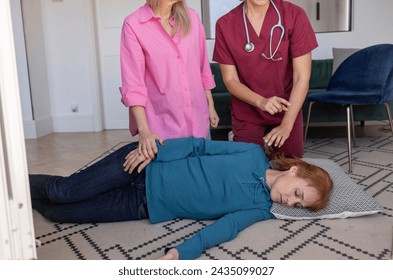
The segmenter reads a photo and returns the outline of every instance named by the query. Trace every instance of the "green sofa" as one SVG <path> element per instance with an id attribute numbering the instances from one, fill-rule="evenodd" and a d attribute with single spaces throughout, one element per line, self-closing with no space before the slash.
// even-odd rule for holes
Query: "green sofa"
<path id="1" fill-rule="evenodd" d="M 210 65 L 215 80 L 216 86 L 212 91 L 214 101 L 216 110 L 220 118 L 220 123 L 218 128 L 231 128 L 231 96 L 223 82 L 222 75 L 218 63 L 211 62 Z M 326 89 L 330 81 L 332 74 L 333 59 L 312 60 L 312 69 L 309 87 L 309 92 L 318 91 L 322 91 Z M 313 107 L 310 120 L 310 123 L 323 122 L 346 122 L 346 112 L 344 107 L 330 104 L 315 104 Z M 356 121 L 362 121 L 387 120 L 386 111 L 384 105 L 366 105 L 362 106 L 354 106 L 354 117 Z M 302 108 L 304 121 L 306 120 L 309 102 L 306 97 L 306 99 Z M 393 112 L 393 102 L 391 102 L 390 106 Z"/>

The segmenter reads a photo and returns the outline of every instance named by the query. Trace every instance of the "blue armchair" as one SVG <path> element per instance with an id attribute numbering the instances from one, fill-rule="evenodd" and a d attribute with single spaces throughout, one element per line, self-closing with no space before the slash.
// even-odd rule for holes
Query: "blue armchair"
<path id="1" fill-rule="evenodd" d="M 329 103 L 342 105 L 346 107 L 347 117 L 348 153 L 348 160 L 349 172 L 352 172 L 352 137 L 355 144 L 355 136 L 353 110 L 353 105 L 384 104 L 385 106 L 391 130 L 393 136 L 393 128 L 391 111 L 388 103 L 393 99 L 393 44 L 380 44 L 361 49 L 346 59 L 339 67 L 333 75 L 326 91 L 320 92 L 310 92 L 308 96 L 309 104 L 305 129 L 305 140 L 306 140 L 312 107 L 315 102 Z"/>

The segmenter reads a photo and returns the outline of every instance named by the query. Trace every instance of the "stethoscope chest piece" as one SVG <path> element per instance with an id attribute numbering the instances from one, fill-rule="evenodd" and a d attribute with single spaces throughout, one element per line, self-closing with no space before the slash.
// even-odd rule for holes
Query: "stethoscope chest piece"
<path id="1" fill-rule="evenodd" d="M 250 42 L 248 42 L 245 46 L 244 48 L 246 50 L 244 51 L 251 52 L 254 50 L 254 44 Z"/>
<path id="2" fill-rule="evenodd" d="M 263 53 L 262 52 L 262 57 L 269 60 L 277 61 L 281 61 L 283 57 L 275 58 L 274 58 L 279 48 L 281 43 L 284 36 L 285 30 L 282 24 L 281 19 L 281 15 L 278 9 L 274 3 L 273 0 L 270 0 L 270 2 L 277 13 L 278 21 L 276 25 L 272 26 L 270 33 L 269 44 L 269 49 L 270 53 L 269 56 L 268 56 Z M 246 36 L 246 44 L 244 48 L 245 51 L 251 53 L 254 49 L 254 45 L 250 40 L 247 23 L 246 20 L 246 3 L 243 3 L 243 19 Z M 278 43 L 275 49 L 272 48 L 273 36 L 274 30 L 277 28 L 281 31 L 281 35 Z"/>

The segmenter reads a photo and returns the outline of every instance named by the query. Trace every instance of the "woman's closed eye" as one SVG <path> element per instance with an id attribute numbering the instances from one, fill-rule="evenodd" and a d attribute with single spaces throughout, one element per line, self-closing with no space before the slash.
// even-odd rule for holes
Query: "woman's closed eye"
<path id="1" fill-rule="evenodd" d="M 301 199 L 302 197 L 302 193 L 300 189 L 296 189 L 295 194 L 296 197 Z"/>
<path id="2" fill-rule="evenodd" d="M 300 189 L 296 189 L 295 191 L 295 195 L 297 199 L 298 198 L 301 202 L 303 199 L 303 193 Z M 303 205 L 299 202 L 294 205 L 296 207 L 303 208 Z"/>

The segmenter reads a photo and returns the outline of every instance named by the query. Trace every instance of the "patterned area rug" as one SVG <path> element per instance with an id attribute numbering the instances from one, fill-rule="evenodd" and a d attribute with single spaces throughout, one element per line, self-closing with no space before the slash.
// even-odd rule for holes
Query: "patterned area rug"
<path id="1" fill-rule="evenodd" d="M 367 260 L 392 259 L 393 215 L 393 139 L 389 137 L 356 138 L 358 146 L 353 150 L 353 172 L 350 176 L 379 202 L 385 209 L 384 213 L 368 216 L 355 218 L 328 220 L 291 221 L 277 220 L 270 220 L 257 223 L 243 231 L 234 240 L 205 251 L 199 259 L 216 260 L 236 259 L 247 260 L 288 260 L 292 259 L 305 260 L 325 260 L 356 259 Z M 151 225 L 147 220 L 104 224 L 62 224 L 49 222 L 34 210 L 34 221 L 36 237 L 39 244 L 37 248 L 38 259 L 48 260 L 53 259 L 128 260 L 155 259 L 162 255 L 164 248 L 174 245 L 191 236 L 211 222 L 179 219 L 159 224 Z M 305 157 L 333 159 L 347 171 L 347 153 L 346 138 L 334 139 L 311 139 L 306 142 Z M 121 143 L 101 156 L 104 156 L 126 143 Z"/>

